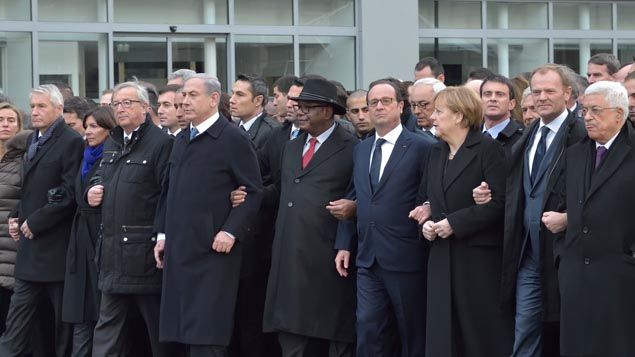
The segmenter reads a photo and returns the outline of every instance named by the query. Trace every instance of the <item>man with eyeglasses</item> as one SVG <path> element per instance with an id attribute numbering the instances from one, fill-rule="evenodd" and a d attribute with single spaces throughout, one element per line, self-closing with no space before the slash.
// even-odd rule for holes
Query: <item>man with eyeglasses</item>
<path id="1" fill-rule="evenodd" d="M 402 356 L 423 356 L 425 352 L 425 342 L 427 263 L 429 247 L 427 241 L 419 239 L 420 230 L 416 221 L 409 219 L 409 212 L 415 208 L 418 189 L 425 170 L 431 145 L 425 137 L 404 128 L 400 116 L 404 104 L 401 89 L 390 79 L 381 79 L 370 84 L 367 98 L 371 118 L 375 128 L 375 134 L 357 145 L 354 154 L 353 186 L 346 197 L 357 199 L 357 220 L 340 220 L 335 247 L 338 251 L 335 260 L 336 269 L 343 278 L 357 278 L 357 357 L 392 355 L 387 349 L 392 331 L 391 323 L 395 322 L 398 327 Z M 357 252 L 354 264 L 351 256 Z M 355 264 L 358 272 L 352 269 Z"/>
<path id="2" fill-rule="evenodd" d="M 364 90 L 357 90 L 349 95 L 346 102 L 347 106 L 347 112 L 346 116 L 355 128 L 357 137 L 361 140 L 363 140 L 374 133 L 374 128 L 369 119 L 368 109 L 369 110 L 366 99 L 367 92 Z"/>
<path id="3" fill-rule="evenodd" d="M 599 81 L 589 86 L 584 93 L 583 106 L 584 121 L 587 134 L 584 139 L 566 151 L 566 201 L 568 226 L 557 256 L 562 306 L 560 330 L 560 353 L 564 356 L 631 356 L 635 348 L 635 283 L 635 222 L 632 217 L 635 206 L 635 190 L 631 182 L 635 176 L 635 130 L 628 120 L 628 102 L 626 90 L 617 82 Z"/>
<path id="4" fill-rule="evenodd" d="M 297 119 L 307 122 L 306 132 L 286 144 L 282 157 L 282 175 L 279 185 L 281 194 L 274 241 L 271 270 L 268 284 L 263 327 L 265 331 L 277 333 L 284 357 L 301 356 L 353 356 L 355 336 L 355 281 L 351 278 L 342 278 L 333 271 L 333 245 L 338 225 L 337 220 L 325 209 L 329 202 L 344 196 L 350 181 L 353 167 L 352 154 L 358 140 L 333 120 L 335 114 L 342 115 L 347 111 L 338 103 L 336 86 L 325 79 L 307 79 L 299 96 L 290 96 L 305 117 Z"/>
<path id="5" fill-rule="evenodd" d="M 409 103 L 412 111 L 416 117 L 418 127 L 426 134 L 430 137 L 435 138 L 435 129 L 430 118 L 434 109 L 434 108 L 432 103 L 435 95 L 447 87 L 440 81 L 434 78 L 421 78 L 414 83 L 411 90 Z"/>
<path id="6" fill-rule="evenodd" d="M 508 159 L 510 157 L 513 144 L 522 136 L 522 126 L 514 119 L 510 117 L 512 111 L 516 105 L 513 83 L 506 77 L 499 75 L 491 75 L 484 80 L 480 88 L 480 96 L 482 101 L 484 116 L 484 120 L 482 132 L 494 139 L 501 144 Z"/>
<path id="7" fill-rule="evenodd" d="M 153 248 L 157 240 L 153 232 L 155 214 L 173 140 L 162 132 L 147 116 L 149 101 L 147 90 L 135 82 L 124 82 L 114 88 L 111 105 L 119 125 L 113 129 L 104 145 L 104 155 L 92 186 L 87 193 L 88 203 L 94 207 L 102 205 L 102 235 L 98 244 L 99 287 L 102 293 L 99 318 L 94 332 L 93 355 L 98 356 L 121 355 L 125 353 L 127 342 L 131 342 L 125 326 L 130 309 L 138 309 L 145 322 L 153 356 L 175 356 L 171 345 L 159 342 L 159 312 L 162 275 L 154 262 Z"/>

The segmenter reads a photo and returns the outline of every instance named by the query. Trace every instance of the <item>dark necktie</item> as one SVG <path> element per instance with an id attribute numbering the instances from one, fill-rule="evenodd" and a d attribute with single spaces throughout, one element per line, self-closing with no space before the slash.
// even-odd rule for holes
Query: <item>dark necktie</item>
<path id="1" fill-rule="evenodd" d="M 197 127 L 192 127 L 190 131 L 190 141 L 194 139 L 199 133 L 197 129 L 195 128 Z"/>
<path id="2" fill-rule="evenodd" d="M 534 183 L 542 161 L 547 151 L 546 146 L 546 139 L 548 134 L 550 130 L 546 125 L 541 128 L 541 136 L 538 143 L 534 157 L 532 168 L 530 176 L 532 184 Z"/>
<path id="3" fill-rule="evenodd" d="M 305 154 L 303 155 L 302 160 L 302 169 L 304 169 L 307 167 L 311 160 L 314 155 L 317 142 L 318 142 L 316 138 L 310 138 L 309 141 L 309 147 Z"/>
<path id="4" fill-rule="evenodd" d="M 128 147 L 131 141 L 131 137 L 125 136 L 124 134 L 123 145 L 124 150 Z"/>
<path id="5" fill-rule="evenodd" d="M 380 178 L 380 171 L 382 159 L 382 152 L 381 147 L 387 140 L 380 138 L 376 140 L 371 163 L 369 175 L 370 175 L 370 184 L 374 193 L 379 184 Z"/>
<path id="6" fill-rule="evenodd" d="M 596 152 L 595 169 L 596 169 L 596 171 L 603 161 L 608 151 L 608 149 L 607 148 L 603 146 L 600 146 L 596 148 Z"/>

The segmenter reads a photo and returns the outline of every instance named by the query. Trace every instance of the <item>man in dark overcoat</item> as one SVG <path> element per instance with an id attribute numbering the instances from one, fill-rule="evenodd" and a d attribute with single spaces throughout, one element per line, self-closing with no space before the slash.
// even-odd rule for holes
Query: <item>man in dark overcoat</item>
<path id="1" fill-rule="evenodd" d="M 326 208 L 329 202 L 344 197 L 352 174 L 352 152 L 357 139 L 334 121 L 334 114 L 344 115 L 346 109 L 337 103 L 337 88 L 325 79 L 307 79 L 299 96 L 290 98 L 298 103 L 298 109 L 306 115 L 297 119 L 308 122 L 306 133 L 287 143 L 283 151 L 281 164 L 280 201 L 273 247 L 272 264 L 268 285 L 264 319 L 264 331 L 278 331 L 278 337 L 284 356 L 353 356 L 355 336 L 355 287 L 353 279 L 339 277 L 333 265 L 336 253 L 333 248 L 337 230 L 337 221 Z"/>
<path id="2" fill-rule="evenodd" d="M 158 211 L 156 231 L 160 233 L 155 251 L 157 266 L 164 268 L 164 277 L 160 320 L 160 340 L 177 342 L 187 345 L 189 356 L 229 356 L 227 351 L 234 325 L 234 315 L 244 244 L 244 240 L 250 238 L 248 230 L 259 206 L 262 186 L 255 150 L 248 136 L 218 113 L 221 86 L 216 78 L 205 74 L 197 74 L 187 80 L 183 89 L 184 97 L 183 105 L 184 115 L 192 124 L 176 137 Z M 229 193 L 238 186 L 244 186 L 247 193 L 246 202 L 232 209 Z"/>
<path id="3" fill-rule="evenodd" d="M 9 216 L 9 228 L 13 238 L 18 240 L 18 251 L 16 259 L 14 293 L 11 299 L 6 325 L 6 330 L 0 339 L 0 356 L 21 356 L 25 354 L 31 339 L 29 332 L 41 299 L 50 300 L 55 313 L 55 342 L 56 356 L 63 356 L 70 351 L 71 326 L 61 322 L 62 298 L 66 253 L 75 206 L 74 193 L 74 178 L 81 162 L 83 147 L 83 139 L 65 124 L 62 116 L 63 106 L 63 96 L 54 85 L 42 85 L 32 90 L 30 97 L 32 124 L 36 131 L 29 136 L 27 153 L 23 160 L 22 199 L 16 208 Z"/>
<path id="4" fill-rule="evenodd" d="M 635 130 L 628 119 L 628 106 L 627 91 L 617 82 L 599 81 L 589 86 L 585 92 L 582 109 L 587 135 L 582 141 L 567 150 L 566 175 L 567 230 L 556 256 L 561 297 L 560 354 L 566 356 L 633 356 L 635 349 L 635 224 L 633 213 L 635 209 L 635 187 L 632 182 L 635 175 Z"/>

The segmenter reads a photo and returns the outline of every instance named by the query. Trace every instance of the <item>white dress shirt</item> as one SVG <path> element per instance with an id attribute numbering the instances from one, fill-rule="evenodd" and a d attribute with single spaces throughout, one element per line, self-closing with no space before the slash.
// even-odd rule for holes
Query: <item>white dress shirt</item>
<path id="1" fill-rule="evenodd" d="M 170 132 L 168 129 L 168 134 L 173 136 L 175 137 L 183 130 L 179 127 L 176 128 L 178 129 L 174 132 Z"/>
<path id="2" fill-rule="evenodd" d="M 498 135 L 503 131 L 510 122 L 510 118 L 507 118 L 501 122 L 489 128 L 486 127 L 486 125 L 483 125 L 483 133 L 487 132 L 493 139 L 497 139 Z"/>
<path id="3" fill-rule="evenodd" d="M 248 131 L 255 122 L 257 118 L 261 116 L 262 112 L 259 112 L 256 116 L 250 119 L 246 122 L 241 122 L 239 126 L 242 126 L 246 132 L 247 131 Z"/>
<path id="4" fill-rule="evenodd" d="M 333 122 L 332 126 L 324 132 L 317 137 L 316 136 L 317 142 L 314 151 L 314 155 L 325 141 L 327 140 L 334 130 L 336 126 L 336 122 Z M 304 155 L 308 150 L 310 146 L 309 140 L 314 137 L 312 137 L 309 133 L 309 135 L 307 135 L 307 139 L 303 148 L 303 152 L 302 154 L 304 157 Z"/>
<path id="5" fill-rule="evenodd" d="M 379 179 L 380 181 L 385 167 L 396 144 L 396 142 L 403 130 L 402 124 L 400 124 L 389 132 L 383 137 L 375 136 L 375 142 L 376 144 L 377 139 L 382 138 L 386 140 L 386 141 L 381 147 L 382 156 L 381 161 L 379 175 Z M 372 162 L 375 147 L 374 143 L 373 145 L 370 157 L 370 164 Z M 369 174 L 370 172 L 370 165 L 369 163 Z"/>
<path id="6" fill-rule="evenodd" d="M 613 137 L 604 144 L 601 144 L 596 141 L 595 144 L 596 149 L 601 146 L 604 146 L 607 150 L 608 151 L 616 139 L 620 132 L 619 130 Z"/>
<path id="7" fill-rule="evenodd" d="M 563 123 L 567 117 L 569 112 L 565 109 L 561 114 L 548 124 L 544 124 L 544 123 L 541 117 L 540 121 L 539 126 L 534 138 L 533 142 L 530 148 L 529 155 L 529 171 L 531 174 L 533 167 L 533 163 L 536 150 L 541 137 L 542 133 L 541 129 L 545 126 L 549 127 L 550 130 L 547 136 L 546 141 L 546 151 L 548 151 L 550 146 L 554 139 L 558 131 Z"/>

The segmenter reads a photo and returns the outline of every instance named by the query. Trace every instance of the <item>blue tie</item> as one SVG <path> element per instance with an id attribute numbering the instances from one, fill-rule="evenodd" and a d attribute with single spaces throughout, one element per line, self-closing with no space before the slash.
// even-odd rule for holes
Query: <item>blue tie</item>
<path id="1" fill-rule="evenodd" d="M 300 129 L 293 129 L 291 133 L 291 140 L 295 139 L 299 135 Z"/>
<path id="2" fill-rule="evenodd" d="M 532 184 L 534 183 L 542 161 L 546 153 L 546 139 L 548 134 L 550 130 L 546 125 L 541 128 L 541 137 L 539 140 L 534 157 L 532 168 L 530 176 Z"/>
<path id="3" fill-rule="evenodd" d="M 197 127 L 192 127 L 190 131 L 190 141 L 194 139 L 199 133 L 199 131 L 195 128 Z"/>
<path id="4" fill-rule="evenodd" d="M 371 163 L 369 175 L 370 175 L 370 181 L 373 192 L 375 192 L 379 184 L 380 176 L 380 170 L 382 159 L 382 152 L 381 147 L 387 140 L 380 138 L 376 140 Z"/>

